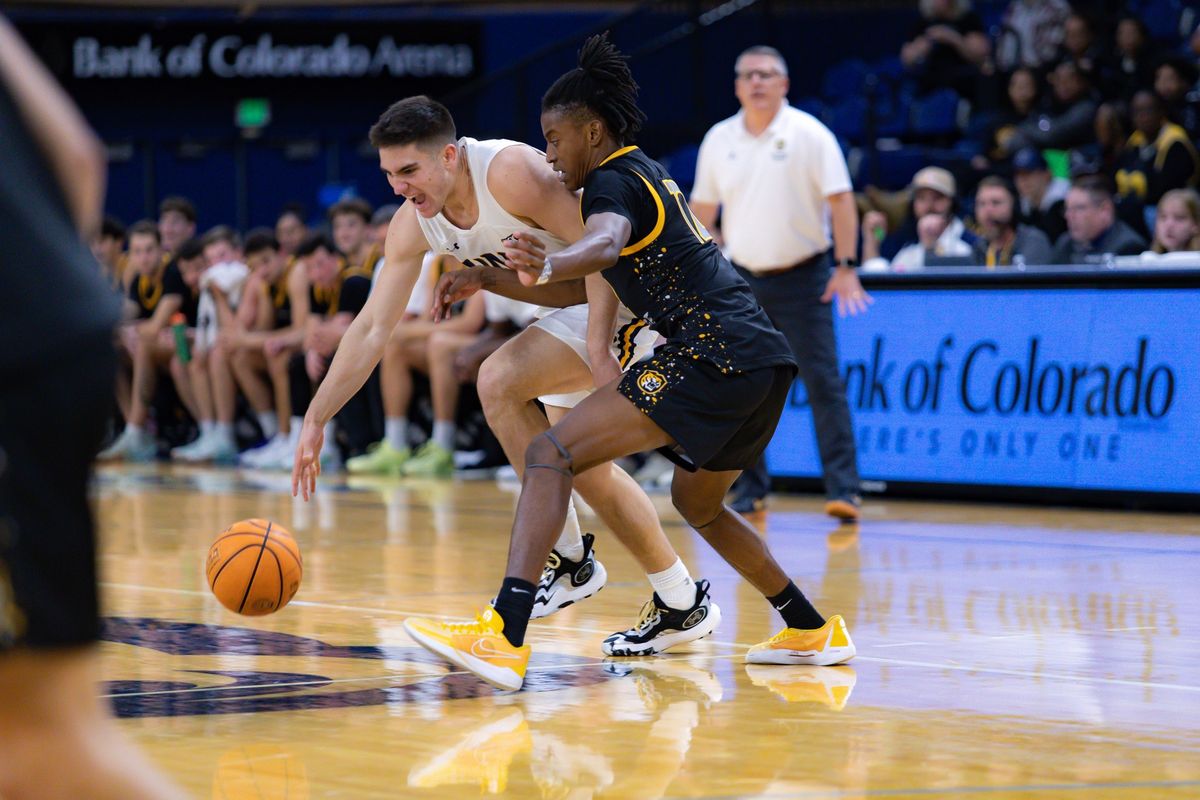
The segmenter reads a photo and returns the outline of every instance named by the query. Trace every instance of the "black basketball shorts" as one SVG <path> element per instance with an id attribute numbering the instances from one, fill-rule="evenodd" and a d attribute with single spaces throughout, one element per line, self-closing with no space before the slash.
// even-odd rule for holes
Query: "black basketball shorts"
<path id="1" fill-rule="evenodd" d="M 754 466 L 774 434 L 797 370 L 793 363 L 768 366 L 740 372 L 723 372 L 710 363 L 682 352 L 669 343 L 657 349 L 652 357 L 636 364 L 626 373 L 618 390 L 677 442 L 674 447 L 659 449 L 666 457 L 690 471 L 700 468 L 711 471 L 743 470 Z"/>
<path id="2" fill-rule="evenodd" d="M 27 369 L 0 372 L 0 651 L 16 646 L 55 647 L 86 644 L 98 639 L 99 625 L 93 519 L 87 495 L 91 467 L 111 412 L 116 361 L 111 343 L 103 336 L 103 341 Z"/>

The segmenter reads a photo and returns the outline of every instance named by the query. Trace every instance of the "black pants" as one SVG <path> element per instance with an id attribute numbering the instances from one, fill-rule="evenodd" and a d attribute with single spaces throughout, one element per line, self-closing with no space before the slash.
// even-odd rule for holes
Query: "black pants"
<path id="1" fill-rule="evenodd" d="M 379 376 L 377 368 L 361 388 L 335 416 L 338 426 L 339 443 L 327 442 L 326 446 L 341 445 L 342 455 L 347 458 L 365 453 L 368 445 L 382 438 L 381 426 L 376 423 L 376 409 L 381 408 Z M 316 388 L 307 374 L 304 351 L 300 351 L 289 361 L 289 386 L 293 416 L 302 416 L 306 413 Z"/>
<path id="2" fill-rule="evenodd" d="M 37 647 L 75 646 L 95 641 L 99 633 L 93 516 L 86 491 L 93 460 L 111 413 L 116 357 L 107 334 L 97 334 L 97 341 L 26 371 L 0 372 L 0 654 L 13 644 Z"/>
<path id="3" fill-rule="evenodd" d="M 771 320 L 787 339 L 799 366 L 799 377 L 805 385 L 811 407 L 827 496 L 831 498 L 860 492 L 854 436 L 844 383 L 839 370 L 833 315 L 833 304 L 820 301 L 831 273 L 831 264 L 828 254 L 822 254 L 787 272 L 772 276 L 758 277 L 738 266 L 738 271 L 747 282 Z M 765 455 L 754 468 L 744 472 L 737 485 L 738 496 L 765 497 L 771 486 Z"/>

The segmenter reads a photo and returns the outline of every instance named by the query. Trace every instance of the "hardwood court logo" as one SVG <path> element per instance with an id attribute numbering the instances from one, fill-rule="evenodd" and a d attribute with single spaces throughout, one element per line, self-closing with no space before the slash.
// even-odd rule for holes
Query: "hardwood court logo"
<path id="1" fill-rule="evenodd" d="M 108 681 L 102 692 L 119 717 L 166 717 L 388 705 L 493 696 L 494 689 L 468 674 L 438 671 L 447 669 L 446 662 L 417 646 L 333 645 L 309 637 L 243 628 L 147 618 L 106 618 L 101 639 L 147 649 L 173 657 L 171 667 L 159 678 Z M 552 691 L 595 684 L 615 677 L 601 670 L 577 668 L 600 663 L 598 659 L 539 653 L 541 665 L 549 668 L 530 672 L 523 688 L 526 692 Z M 364 669 L 361 687 L 341 676 L 336 679 L 310 671 L 325 658 L 343 674 L 348 663 L 377 661 L 393 665 L 411 665 L 413 675 L 396 674 L 382 687 L 376 670 Z M 273 667 L 280 657 L 295 657 L 295 671 L 264 671 L 253 668 L 258 657 L 271 657 Z M 240 659 L 247 659 L 247 670 L 231 666 Z"/>
<path id="2" fill-rule="evenodd" d="M 647 370 L 640 375 L 637 379 L 638 388 L 645 394 L 653 396 L 662 390 L 666 385 L 666 378 L 659 372 L 652 370 Z"/>

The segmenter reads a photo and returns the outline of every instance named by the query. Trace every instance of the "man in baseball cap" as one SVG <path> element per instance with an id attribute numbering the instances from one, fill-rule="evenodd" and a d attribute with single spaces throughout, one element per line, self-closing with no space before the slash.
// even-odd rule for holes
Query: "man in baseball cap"
<path id="1" fill-rule="evenodd" d="M 1013 172 L 1014 182 L 1020 199 L 1019 222 L 1041 229 L 1053 243 L 1066 230 L 1065 211 L 1065 199 L 1071 184 L 1066 178 L 1056 178 L 1050 171 L 1046 160 L 1040 151 L 1033 147 L 1024 147 L 1015 153 L 1013 159 Z"/>
<path id="2" fill-rule="evenodd" d="M 912 216 L 916 221 L 916 239 L 903 246 L 889 264 L 879 253 L 879 229 L 886 229 L 886 219 L 878 212 L 869 212 L 864 216 L 863 229 L 864 270 L 904 272 L 924 269 L 927 257 L 943 260 L 964 258 L 966 263 L 970 261 L 973 246 L 964 240 L 965 226 L 956 215 L 957 184 L 954 176 L 943 167 L 929 166 L 917 171 L 910 185 L 912 196 Z"/>

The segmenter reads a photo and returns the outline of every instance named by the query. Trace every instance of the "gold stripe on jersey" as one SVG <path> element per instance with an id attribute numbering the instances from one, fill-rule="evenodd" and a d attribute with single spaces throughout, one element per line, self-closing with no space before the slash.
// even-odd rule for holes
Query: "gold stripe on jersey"
<path id="1" fill-rule="evenodd" d="M 636 253 L 650 245 L 661 233 L 665 224 L 665 208 L 659 195 L 649 181 L 634 169 L 634 174 L 642 180 L 655 203 L 657 218 L 655 226 L 649 234 L 638 242 L 625 248 L 620 251 L 620 256 L 626 256 Z M 625 151 L 617 151 L 620 153 Z"/>
<path id="2" fill-rule="evenodd" d="M 616 338 L 619 348 L 618 362 L 621 369 L 626 369 L 629 365 L 635 352 L 635 342 L 637 335 L 649 324 L 643 319 L 635 319 L 624 325 L 616 334 Z"/>
<path id="3" fill-rule="evenodd" d="M 630 145 L 619 149 L 608 156 L 597 166 L 601 166 L 619 157 L 638 149 L 637 145 Z"/>

